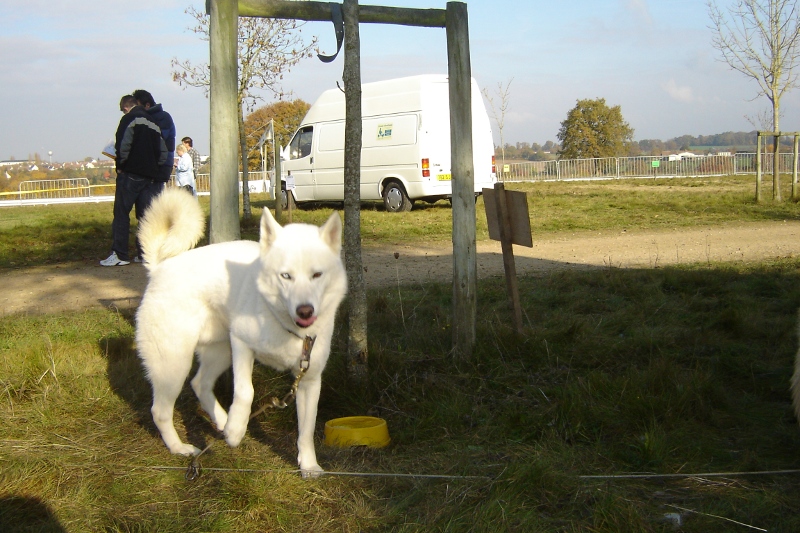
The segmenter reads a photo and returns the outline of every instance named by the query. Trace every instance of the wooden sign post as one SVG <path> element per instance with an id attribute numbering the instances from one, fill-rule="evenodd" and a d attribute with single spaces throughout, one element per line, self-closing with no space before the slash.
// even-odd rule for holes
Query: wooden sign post
<path id="1" fill-rule="evenodd" d="M 496 183 L 493 189 L 483 189 L 483 193 L 490 239 L 500 241 L 502 250 L 507 290 L 514 317 L 515 328 L 518 333 L 522 333 L 522 314 L 513 251 L 513 244 L 532 247 L 532 242 L 529 213 L 526 194 L 519 191 L 505 191 L 503 183 Z"/>

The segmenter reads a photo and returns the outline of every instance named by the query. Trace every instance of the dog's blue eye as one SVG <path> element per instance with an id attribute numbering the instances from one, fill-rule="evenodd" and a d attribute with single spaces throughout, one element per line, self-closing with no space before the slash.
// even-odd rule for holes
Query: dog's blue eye
<path id="1" fill-rule="evenodd" d="M 289 280 L 292 278 L 290 274 L 285 272 L 280 274 L 280 277 L 284 279 Z"/>

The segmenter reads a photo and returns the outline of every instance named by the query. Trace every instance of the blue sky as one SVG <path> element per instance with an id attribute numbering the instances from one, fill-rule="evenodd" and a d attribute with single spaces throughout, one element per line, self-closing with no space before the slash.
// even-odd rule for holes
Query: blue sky
<path id="1" fill-rule="evenodd" d="M 686 134 L 693 136 L 755 129 L 747 119 L 769 108 L 765 97 L 757 97 L 758 85 L 719 61 L 712 46 L 705 2 L 698 0 L 587 0 L 559 1 L 468 0 L 472 74 L 499 104 L 498 87 L 511 81 L 503 137 L 508 143 L 555 141 L 560 124 L 578 99 L 604 97 L 609 105 L 619 105 L 636 139 L 667 139 Z M 119 4 L 92 0 L 4 0 L 0 5 L 0 73 L 0 160 L 52 152 L 54 162 L 97 157 L 119 122 L 118 97 L 140 87 L 149 90 L 175 118 L 179 136 L 191 135 L 202 154 L 209 151 L 209 103 L 199 88 L 184 89 L 171 81 L 171 58 L 207 61 L 209 45 L 187 29 L 194 20 L 183 11 L 192 3 L 200 9 L 205 3 L 191 0 L 137 0 L 126 13 Z M 417 74 L 447 72 L 445 30 L 361 24 L 362 82 Z M 343 56 L 328 64 L 307 58 L 284 78 L 283 89 L 311 103 L 342 76 Z M 800 131 L 800 90 L 783 97 L 781 130 Z M 336 42 L 331 23 L 307 23 L 302 34 L 319 36 L 322 53 L 333 53 Z M 361 4 L 444 9 L 446 1 L 417 0 L 365 1 Z M 493 121 L 496 143 L 500 135 Z"/>

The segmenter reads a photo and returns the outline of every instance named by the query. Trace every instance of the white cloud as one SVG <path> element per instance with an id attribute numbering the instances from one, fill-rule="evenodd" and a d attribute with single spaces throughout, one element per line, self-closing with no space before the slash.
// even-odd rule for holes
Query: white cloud
<path id="1" fill-rule="evenodd" d="M 691 103 L 697 100 L 696 99 L 690 86 L 678 86 L 674 79 L 671 79 L 662 85 L 662 89 L 674 100 L 685 103 Z"/>
<path id="2" fill-rule="evenodd" d="M 650 24 L 652 23 L 652 18 L 649 7 L 646 0 L 625 0 L 625 7 L 632 12 L 637 19 L 645 23 Z"/>

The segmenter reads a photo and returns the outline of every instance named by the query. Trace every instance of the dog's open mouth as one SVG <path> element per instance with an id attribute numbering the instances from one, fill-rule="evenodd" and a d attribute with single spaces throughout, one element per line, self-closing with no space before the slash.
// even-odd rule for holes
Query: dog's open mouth
<path id="1" fill-rule="evenodd" d="M 312 315 L 308 318 L 304 318 L 298 317 L 295 321 L 296 324 L 300 327 L 305 328 L 309 327 L 315 322 L 316 318 L 317 317 Z"/>

